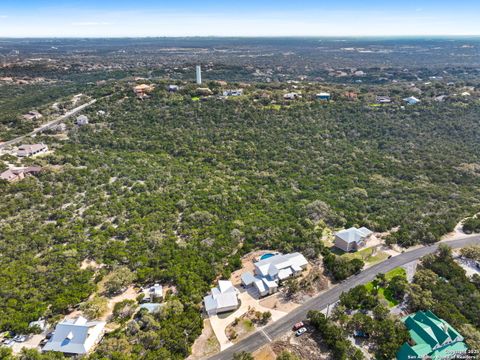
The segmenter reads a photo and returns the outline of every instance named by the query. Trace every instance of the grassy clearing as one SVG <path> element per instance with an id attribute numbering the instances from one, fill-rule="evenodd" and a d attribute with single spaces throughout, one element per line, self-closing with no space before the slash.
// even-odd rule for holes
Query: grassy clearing
<path id="1" fill-rule="evenodd" d="M 378 294 L 379 298 L 387 301 L 389 307 L 395 307 L 399 302 L 394 297 L 392 292 L 388 288 L 382 287 L 378 287 Z M 406 272 L 404 268 L 399 267 L 392 270 L 386 273 L 385 276 L 386 280 L 389 281 L 396 276 L 402 276 L 406 278 Z M 365 286 L 370 293 L 374 290 L 374 286 L 373 282 L 368 282 Z"/>
<path id="2" fill-rule="evenodd" d="M 366 248 L 353 253 L 346 253 L 340 250 L 333 250 L 338 255 L 344 257 L 350 260 L 357 258 L 362 260 L 370 264 L 374 264 L 382 261 L 388 258 L 388 254 L 382 251 L 377 251 L 373 248 Z"/>

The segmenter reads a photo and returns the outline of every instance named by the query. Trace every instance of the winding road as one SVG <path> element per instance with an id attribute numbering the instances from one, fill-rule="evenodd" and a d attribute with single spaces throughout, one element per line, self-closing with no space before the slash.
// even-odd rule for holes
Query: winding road
<path id="1" fill-rule="evenodd" d="M 0 143 L 0 150 L 8 146 L 10 146 L 20 142 L 26 138 L 37 134 L 48 129 L 62 121 L 78 113 L 93 104 L 97 101 L 95 98 L 94 100 L 79 106 L 67 112 L 63 115 L 43 125 L 36 129 L 31 132 L 13 139 L 2 143 Z"/>
<path id="2" fill-rule="evenodd" d="M 291 330 L 293 324 L 306 318 L 307 312 L 311 310 L 321 310 L 338 301 L 341 294 L 358 285 L 367 283 L 373 280 L 378 273 L 385 273 L 393 269 L 411 262 L 431 253 L 435 252 L 438 248 L 439 244 L 446 244 L 453 248 L 459 248 L 474 244 L 480 246 L 480 235 L 476 235 L 454 240 L 445 241 L 429 246 L 420 248 L 403 253 L 366 269 L 357 275 L 351 277 L 328 290 L 311 299 L 286 315 L 282 318 L 274 323 L 254 333 L 248 337 L 225 350 L 209 358 L 211 360 L 227 360 L 232 359 L 234 353 L 245 351 L 252 352 L 282 335 Z"/>

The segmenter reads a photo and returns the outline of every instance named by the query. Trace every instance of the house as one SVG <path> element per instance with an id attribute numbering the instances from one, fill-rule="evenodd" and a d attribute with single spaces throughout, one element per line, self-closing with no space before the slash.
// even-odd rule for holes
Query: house
<path id="1" fill-rule="evenodd" d="M 155 299 L 159 299 L 163 298 L 163 287 L 157 283 L 155 284 L 144 291 L 145 295 L 153 301 Z"/>
<path id="2" fill-rule="evenodd" d="M 321 93 L 316 94 L 316 98 L 319 100 L 329 101 L 331 98 L 331 97 L 330 93 L 325 92 L 321 92 Z"/>
<path id="3" fill-rule="evenodd" d="M 223 91 L 223 96 L 228 97 L 232 97 L 239 96 L 243 95 L 243 89 L 237 89 L 235 90 L 227 90 Z"/>
<path id="4" fill-rule="evenodd" d="M 409 96 L 411 97 L 405 98 L 402 100 L 408 104 L 406 105 L 413 105 L 417 104 L 422 100 L 420 100 L 413 96 Z"/>
<path id="5" fill-rule="evenodd" d="M 237 296 L 238 292 L 230 281 L 224 280 L 219 280 L 217 287 L 212 289 L 210 295 L 204 297 L 204 303 L 206 312 L 210 315 L 215 315 L 221 313 L 228 312 L 237 309 L 239 305 L 239 302 Z"/>
<path id="6" fill-rule="evenodd" d="M 89 123 L 89 118 L 85 115 L 81 115 L 76 118 L 76 125 L 81 126 L 88 125 Z"/>
<path id="7" fill-rule="evenodd" d="M 444 102 L 447 97 L 447 95 L 440 95 L 435 97 L 434 96 L 434 101 L 439 102 Z"/>
<path id="8" fill-rule="evenodd" d="M 213 94 L 212 90 L 208 88 L 198 88 L 197 87 L 196 92 L 199 95 L 208 96 Z"/>
<path id="9" fill-rule="evenodd" d="M 29 112 L 28 113 L 23 115 L 23 118 L 26 120 L 30 121 L 37 120 L 43 117 L 38 111 L 34 110 L 33 110 Z"/>
<path id="10" fill-rule="evenodd" d="M 35 175 L 41 172 L 42 168 L 33 166 L 32 167 L 20 168 L 15 168 L 9 169 L 5 171 L 0 174 L 0 179 L 10 182 L 12 182 L 24 179 L 27 175 Z"/>
<path id="11" fill-rule="evenodd" d="M 301 97 L 301 95 L 300 94 L 295 92 L 291 92 L 291 93 L 284 94 L 283 97 L 286 100 L 294 100 Z"/>
<path id="12" fill-rule="evenodd" d="M 305 269 L 308 264 L 308 262 L 302 254 L 298 253 L 292 253 L 290 254 L 280 254 L 274 255 L 254 263 L 254 268 L 255 275 L 248 272 L 242 274 L 241 279 L 242 283 L 245 287 L 254 286 L 258 292 L 260 296 L 264 296 L 272 294 L 278 291 L 279 283 L 282 281 L 299 274 Z"/>
<path id="13" fill-rule="evenodd" d="M 354 101 L 358 99 L 358 97 L 357 93 L 356 93 L 352 91 L 348 91 L 344 93 L 344 96 L 348 99 L 346 100 L 353 101 Z"/>
<path id="14" fill-rule="evenodd" d="M 41 319 L 40 317 L 37 321 L 33 321 L 29 323 L 29 328 L 33 328 L 37 327 L 42 331 L 46 330 L 47 328 L 47 324 L 45 320 L 46 319 Z"/>
<path id="15" fill-rule="evenodd" d="M 340 249 L 346 252 L 356 251 L 365 245 L 367 240 L 374 233 L 366 227 L 362 227 L 358 229 L 354 227 L 349 228 L 335 233 L 335 246 Z"/>
<path id="16" fill-rule="evenodd" d="M 139 309 L 144 309 L 149 313 L 155 313 L 159 312 L 162 306 L 164 306 L 164 304 L 156 303 L 143 303 L 145 304 L 140 304 Z"/>
<path id="17" fill-rule="evenodd" d="M 418 359 L 422 359 L 426 358 L 435 360 L 451 358 L 453 354 L 460 355 L 468 350 L 467 346 L 464 342 L 463 336 L 445 321 L 439 318 L 430 311 L 420 311 L 402 319 L 409 332 L 411 339 L 409 342 L 403 344 L 397 354 L 397 360 Z"/>
<path id="18" fill-rule="evenodd" d="M 468 92 L 463 92 L 462 91 L 461 96 L 468 97 L 472 95 Z"/>
<path id="19" fill-rule="evenodd" d="M 390 97 L 386 96 L 376 96 L 376 103 L 381 104 L 391 103 L 392 101 Z"/>
<path id="20" fill-rule="evenodd" d="M 171 92 L 175 92 L 179 91 L 179 86 L 177 85 L 169 85 L 168 87 L 168 91 Z"/>
<path id="21" fill-rule="evenodd" d="M 88 353 L 101 339 L 103 335 L 106 322 L 102 321 L 92 321 L 90 322 L 81 316 L 75 319 L 66 319 L 57 324 L 53 335 L 43 348 L 42 351 L 55 351 L 70 355 L 83 355 Z"/>
<path id="22" fill-rule="evenodd" d="M 17 156 L 20 157 L 27 157 L 35 155 L 42 153 L 46 153 L 48 150 L 48 146 L 42 143 L 40 144 L 22 145 L 18 148 L 17 152 Z"/>
<path id="23" fill-rule="evenodd" d="M 153 85 L 143 84 L 139 84 L 141 85 L 136 85 L 133 89 L 134 92 L 136 96 L 140 99 L 148 98 L 149 96 L 147 95 L 151 93 L 154 91 L 155 87 Z"/>

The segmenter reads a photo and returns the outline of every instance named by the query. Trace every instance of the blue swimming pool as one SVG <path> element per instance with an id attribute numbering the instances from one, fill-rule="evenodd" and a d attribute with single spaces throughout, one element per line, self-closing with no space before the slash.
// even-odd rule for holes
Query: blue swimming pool
<path id="1" fill-rule="evenodd" d="M 267 253 L 263 255 L 260 258 L 260 260 L 264 260 L 274 256 L 276 254 L 271 253 Z"/>

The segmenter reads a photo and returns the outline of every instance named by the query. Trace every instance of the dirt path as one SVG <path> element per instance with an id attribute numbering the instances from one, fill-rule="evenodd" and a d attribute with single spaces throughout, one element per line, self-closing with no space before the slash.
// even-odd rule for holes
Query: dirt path
<path id="1" fill-rule="evenodd" d="M 194 343 L 192 347 L 192 354 L 185 360 L 197 360 L 202 359 L 208 356 L 220 351 L 220 345 L 214 334 L 211 324 L 209 319 L 205 319 L 204 322 L 202 334 L 200 336 Z"/>

